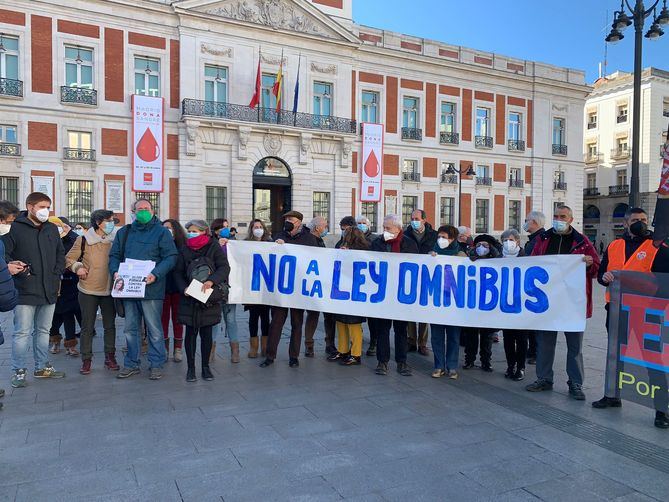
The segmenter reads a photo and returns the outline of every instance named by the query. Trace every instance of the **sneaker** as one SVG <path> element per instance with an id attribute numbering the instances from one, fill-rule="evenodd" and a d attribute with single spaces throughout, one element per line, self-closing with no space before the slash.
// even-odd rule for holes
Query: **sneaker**
<path id="1" fill-rule="evenodd" d="M 549 382 L 542 380 L 536 380 L 536 381 L 526 386 L 525 389 L 530 392 L 534 392 L 549 391 L 553 389 L 553 384 Z"/>
<path id="2" fill-rule="evenodd" d="M 330 362 L 335 362 L 348 356 L 348 354 L 343 354 L 337 351 L 334 351 L 336 352 L 330 354 L 326 359 Z"/>
<path id="3" fill-rule="evenodd" d="M 454 380 L 458 379 L 459 378 L 459 374 L 454 370 L 449 370 L 447 373 L 448 378 Z"/>
<path id="4" fill-rule="evenodd" d="M 92 361 L 89 359 L 82 361 L 82 366 L 80 370 L 79 369 L 80 374 L 85 375 L 87 375 L 91 373 L 91 365 Z"/>
<path id="5" fill-rule="evenodd" d="M 403 363 L 397 363 L 397 371 L 400 375 L 405 376 L 412 376 L 412 371 L 408 364 L 405 362 L 401 362 Z"/>
<path id="6" fill-rule="evenodd" d="M 525 374 L 524 369 L 517 369 L 512 378 L 513 381 L 522 381 L 524 378 Z"/>
<path id="7" fill-rule="evenodd" d="M 162 370 L 161 368 L 150 368 L 150 372 L 149 379 L 152 380 L 157 380 L 161 379 L 163 375 Z"/>
<path id="8" fill-rule="evenodd" d="M 138 368 L 133 368 L 125 367 L 117 374 L 117 378 L 122 379 L 128 378 L 132 376 L 140 373 L 140 369 Z"/>
<path id="9" fill-rule="evenodd" d="M 669 429 L 669 416 L 665 413 L 657 411 L 654 423 L 655 427 L 663 429 Z"/>
<path id="10" fill-rule="evenodd" d="M 387 375 L 388 369 L 388 365 L 387 363 L 379 362 L 375 370 L 375 374 L 383 376 Z"/>
<path id="11" fill-rule="evenodd" d="M 576 384 L 568 383 L 569 387 L 569 396 L 576 400 L 581 401 L 585 400 L 586 396 L 582 390 L 582 386 L 580 384 Z"/>
<path id="12" fill-rule="evenodd" d="M 28 384 L 25 379 L 26 375 L 26 369 L 20 369 L 15 371 L 11 378 L 11 386 L 14 388 L 20 388 L 24 387 Z"/>
<path id="13" fill-rule="evenodd" d="M 274 363 L 274 360 L 267 358 L 259 365 L 261 368 L 265 368 L 268 367 Z"/>
<path id="14" fill-rule="evenodd" d="M 432 378 L 440 378 L 446 375 L 446 374 L 445 370 L 441 369 L 436 369 L 431 373 Z"/>
<path id="15" fill-rule="evenodd" d="M 348 366 L 355 365 L 360 365 L 361 363 L 361 358 L 358 356 L 349 355 L 346 357 L 341 359 L 339 362 L 340 365 Z"/>
<path id="16" fill-rule="evenodd" d="M 376 345 L 373 345 L 371 343 L 367 351 L 366 352 L 366 356 L 367 356 L 371 357 L 376 356 Z"/>
<path id="17" fill-rule="evenodd" d="M 463 369 L 466 370 L 473 369 L 475 366 L 474 362 L 467 362 L 463 365 Z"/>
<path id="18" fill-rule="evenodd" d="M 325 351 L 327 355 L 330 355 L 336 352 L 337 352 L 337 350 L 335 346 L 326 346 Z"/>
<path id="19" fill-rule="evenodd" d="M 50 363 L 47 363 L 44 368 L 34 371 L 33 376 L 36 378 L 50 378 L 59 379 L 65 377 L 65 373 L 60 371 L 56 371 Z"/>
<path id="20" fill-rule="evenodd" d="M 512 366 L 508 366 L 504 376 L 505 378 L 509 379 L 513 378 L 514 374 L 515 374 L 514 367 Z"/>
<path id="21" fill-rule="evenodd" d="M 296 358 L 289 358 L 289 366 L 290 368 L 294 368 L 299 367 L 299 360 Z"/>
<path id="22" fill-rule="evenodd" d="M 592 403 L 592 407 L 598 409 L 602 409 L 611 407 L 612 408 L 618 408 L 622 406 L 622 402 L 620 398 L 611 398 L 605 396 L 599 400 Z"/>
<path id="23" fill-rule="evenodd" d="M 194 367 L 189 367 L 187 370 L 186 382 L 193 382 L 197 381 L 197 379 Z"/>
<path id="24" fill-rule="evenodd" d="M 490 363 L 484 363 L 486 364 L 482 364 L 481 369 L 485 372 L 493 372 L 493 369 Z"/>
<path id="25" fill-rule="evenodd" d="M 202 376 L 203 380 L 208 381 L 214 380 L 214 376 L 209 367 L 207 366 L 206 366 L 202 368 Z"/>
<path id="26" fill-rule="evenodd" d="M 181 362 L 183 357 L 182 354 L 182 349 L 180 348 L 174 348 L 173 357 L 173 361 L 177 363 Z"/>

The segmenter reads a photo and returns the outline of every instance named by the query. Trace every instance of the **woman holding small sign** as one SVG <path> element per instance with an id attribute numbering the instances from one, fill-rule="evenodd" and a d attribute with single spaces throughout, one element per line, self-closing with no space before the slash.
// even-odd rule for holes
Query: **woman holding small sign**
<path id="1" fill-rule="evenodd" d="M 186 326 L 185 346 L 188 369 L 186 379 L 190 382 L 196 381 L 195 366 L 195 355 L 198 333 L 201 341 L 202 379 L 212 381 L 214 377 L 209 366 L 210 355 L 212 347 L 212 328 L 221 322 L 221 305 L 227 301 L 227 284 L 230 268 L 226 257 L 216 239 L 211 236 L 208 224 L 202 220 L 191 220 L 186 224 L 187 236 L 186 246 L 180 248 L 175 269 L 174 278 L 179 290 L 184 292 L 179 304 L 178 321 Z"/>

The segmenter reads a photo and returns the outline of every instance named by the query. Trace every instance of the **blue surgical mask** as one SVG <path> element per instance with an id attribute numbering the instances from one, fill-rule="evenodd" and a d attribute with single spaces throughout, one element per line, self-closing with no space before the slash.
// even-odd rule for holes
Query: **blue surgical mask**
<path id="1" fill-rule="evenodd" d="M 366 233 L 369 229 L 368 225 L 367 225 L 363 223 L 359 223 L 357 226 L 360 231 L 364 233 Z"/>
<path id="2" fill-rule="evenodd" d="M 569 223 L 559 220 L 554 220 L 553 223 L 553 229 L 558 233 L 565 233 L 569 228 Z"/>
<path id="3" fill-rule="evenodd" d="M 421 226 L 421 222 L 416 220 L 412 220 L 411 223 L 412 228 L 415 230 L 420 230 Z"/>
<path id="4" fill-rule="evenodd" d="M 230 238 L 230 229 L 226 227 L 227 228 L 222 228 L 219 232 L 219 236 L 222 238 Z"/>
<path id="5" fill-rule="evenodd" d="M 79 236 L 83 236 L 84 235 L 84 231 L 80 229 L 75 229 L 74 232 L 76 234 Z"/>
<path id="6" fill-rule="evenodd" d="M 188 232 L 187 235 L 188 239 L 192 239 L 200 236 L 201 234 L 197 232 Z"/>
<path id="7" fill-rule="evenodd" d="M 327 229 L 325 230 L 321 233 L 321 238 L 322 238 L 328 235 L 328 233 L 329 233 Z"/>
<path id="8" fill-rule="evenodd" d="M 108 221 L 110 222 L 105 222 L 103 228 L 103 232 L 108 235 L 112 233 L 114 231 L 115 227 L 115 225 L 113 221 Z"/>

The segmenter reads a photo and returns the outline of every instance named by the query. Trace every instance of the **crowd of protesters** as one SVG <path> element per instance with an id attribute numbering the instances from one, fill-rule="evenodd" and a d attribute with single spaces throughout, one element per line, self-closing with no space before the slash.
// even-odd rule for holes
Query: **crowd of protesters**
<path id="1" fill-rule="evenodd" d="M 33 378 L 62 378 L 66 375 L 54 367 L 48 355 L 61 353 L 61 342 L 67 356 L 82 358 L 81 375 L 91 374 L 96 318 L 102 317 L 105 368 L 123 379 L 139 374 L 142 355 L 147 354 L 150 380 L 159 380 L 168 359 L 180 364 L 185 350 L 187 382 L 197 381 L 196 350 L 200 339 L 200 373 L 203 380 L 214 380 L 210 366 L 215 359 L 217 341 L 224 331 L 229 341 L 231 363 L 240 362 L 239 337 L 235 305 L 227 303 L 229 267 L 227 256 L 227 242 L 239 238 L 226 219 L 188 221 L 184 226 L 174 219 L 159 220 L 150 201 L 141 198 L 132 205 L 132 223 L 120 227 L 111 210 L 93 210 L 89 222 L 72 224 L 65 218 L 51 215 L 51 198 L 37 191 L 28 195 L 24 212 L 7 201 L 0 201 L 0 312 L 14 311 L 11 362 L 11 386 L 18 389 L 28 384 L 28 355 L 32 344 L 34 363 Z M 568 206 L 558 206 L 547 230 L 545 216 L 536 210 L 528 214 L 522 230 L 529 236 L 523 246 L 520 229 L 507 228 L 499 239 L 486 233 L 472 237 L 470 228 L 446 225 L 433 229 L 423 210 L 415 210 L 406 228 L 397 215 L 385 216 L 381 235 L 373 234 L 368 218 L 347 216 L 340 221 L 341 238 L 336 244 L 337 249 L 469 258 L 473 261 L 564 254 L 582 255 L 586 268 L 587 318 L 593 314 L 592 281 L 608 286 L 614 281 L 614 273 L 622 270 L 669 273 L 669 246 L 655 246 L 645 210 L 631 207 L 626 214 L 624 235 L 607 246 L 602 259 L 592 243 L 572 226 L 574 213 Z M 407 322 L 400 318 L 366 318 L 355 315 L 323 313 L 326 360 L 346 366 L 360 365 L 363 357 L 363 324 L 367 324 L 369 343 L 364 356 L 376 358 L 376 375 L 387 375 L 391 356 L 390 335 L 393 331 L 395 368 L 401 376 L 413 375 L 406 356 L 410 351 L 428 357 L 430 344 L 434 361 L 433 378 L 459 379 L 459 369 L 492 372 L 492 345 L 502 335 L 507 366 L 504 376 L 513 381 L 523 381 L 527 365 L 535 365 L 537 379 L 524 388 L 531 392 L 552 391 L 557 332 L 532 330 L 500 330 L 475 325 L 461 326 Z M 304 357 L 315 357 L 314 340 L 321 312 L 256 304 L 243 306 L 249 313 L 249 358 L 262 358 L 261 367 L 274 365 L 284 325 L 290 318 L 289 367 L 298 367 L 304 334 Z M 292 210 L 283 215 L 283 229 L 273 236 L 261 219 L 251 221 L 245 241 L 324 247 L 329 227 L 327 219 L 315 216 L 307 226 L 301 213 Z M 144 298 L 113 298 L 111 289 L 125 260 L 149 260 L 156 265 L 146 278 Z M 565 332 L 569 397 L 584 401 L 583 332 Z M 117 361 L 116 316 L 124 317 L 125 344 L 122 365 Z M 592 404 L 597 409 L 622 406 L 619 395 L 607 395 Z M 185 292 L 196 279 L 208 297 L 205 304 Z M 668 414 L 657 411 L 655 426 L 669 429 Z M 464 345 L 464 361 L 460 364 L 460 347 Z M 607 330 L 609 319 L 607 291 Z"/>

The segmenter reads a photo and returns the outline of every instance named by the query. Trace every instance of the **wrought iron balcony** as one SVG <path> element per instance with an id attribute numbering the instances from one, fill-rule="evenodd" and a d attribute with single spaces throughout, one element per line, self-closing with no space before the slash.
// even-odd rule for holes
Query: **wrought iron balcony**
<path id="1" fill-rule="evenodd" d="M 587 125 L 587 129 L 589 130 L 598 128 L 597 127 L 597 122 L 588 122 Z"/>
<path id="2" fill-rule="evenodd" d="M 524 181 L 520 179 L 510 178 L 509 181 L 509 187 L 516 188 L 523 188 L 524 186 Z"/>
<path id="3" fill-rule="evenodd" d="M 663 110 L 663 117 L 669 117 L 669 110 Z"/>
<path id="4" fill-rule="evenodd" d="M 475 147 L 478 148 L 492 149 L 493 147 L 493 138 L 489 136 L 475 136 Z"/>
<path id="5" fill-rule="evenodd" d="M 623 148 L 618 148 L 612 149 L 610 155 L 611 159 L 616 160 L 624 160 L 629 158 L 630 156 L 630 149 L 627 147 Z"/>
<path id="6" fill-rule="evenodd" d="M 68 148 L 64 148 L 64 160 L 87 161 L 96 161 L 96 151 L 88 149 Z"/>
<path id="7" fill-rule="evenodd" d="M 619 123 L 623 123 L 627 122 L 628 116 L 629 115 L 625 114 L 623 115 L 618 115 L 616 118 L 616 122 Z"/>
<path id="8" fill-rule="evenodd" d="M 554 190 L 566 191 L 567 189 L 567 183 L 563 181 L 554 181 Z"/>
<path id="9" fill-rule="evenodd" d="M 451 132 L 440 132 L 440 144 L 451 144 L 455 145 L 459 144 L 459 133 Z"/>
<path id="10" fill-rule="evenodd" d="M 626 184 L 622 185 L 609 186 L 609 195 L 612 196 L 621 195 L 625 195 L 629 194 L 629 185 Z"/>
<path id="11" fill-rule="evenodd" d="M 560 144 L 553 144 L 552 147 L 552 154 L 555 155 L 561 155 L 566 156 L 568 151 L 567 146 L 568 145 Z"/>
<path id="12" fill-rule="evenodd" d="M 422 141 L 422 129 L 416 128 L 402 127 L 401 132 L 401 140 L 407 140 Z"/>
<path id="13" fill-rule="evenodd" d="M 61 103 L 68 103 L 90 105 L 97 105 L 97 90 L 79 87 L 61 86 Z"/>
<path id="14" fill-rule="evenodd" d="M 402 174 L 402 181 L 420 182 L 420 173 L 417 171 L 414 170 L 410 171 L 403 171 Z"/>
<path id="15" fill-rule="evenodd" d="M 273 108 L 250 107 L 246 105 L 241 105 L 219 102 L 190 99 L 183 99 L 182 104 L 182 114 L 186 116 L 209 117 L 235 121 L 271 124 L 309 129 L 315 129 L 350 134 L 357 134 L 357 121 L 349 119 L 331 116 L 314 115 L 305 113 L 296 113 L 286 110 L 277 111 Z"/>
<path id="16" fill-rule="evenodd" d="M 0 142 L 0 156 L 21 156 L 21 145 L 14 143 L 6 143 Z"/>
<path id="17" fill-rule="evenodd" d="M 445 172 L 442 172 L 440 178 L 440 183 L 449 184 L 457 184 L 458 182 L 458 178 L 457 174 L 449 174 Z"/>
<path id="18" fill-rule="evenodd" d="M 602 156 L 603 157 L 601 153 L 586 153 L 584 156 L 584 162 L 587 164 L 594 164 L 598 163 L 602 160 Z"/>
<path id="19" fill-rule="evenodd" d="M 6 78 L 0 78 L 0 95 L 4 96 L 23 97 L 23 82 L 19 80 L 10 79 Z"/>
<path id="20" fill-rule="evenodd" d="M 525 141 L 523 140 L 508 140 L 508 150 L 511 151 L 515 151 L 524 152 L 525 150 Z"/>
<path id="21" fill-rule="evenodd" d="M 596 187 L 591 187 L 587 188 L 583 188 L 583 196 L 586 197 L 592 197 L 599 196 L 600 194 L 599 189 Z"/>
<path id="22" fill-rule="evenodd" d="M 490 177 L 482 177 L 476 176 L 476 185 L 487 186 L 492 186 L 492 178 Z"/>

